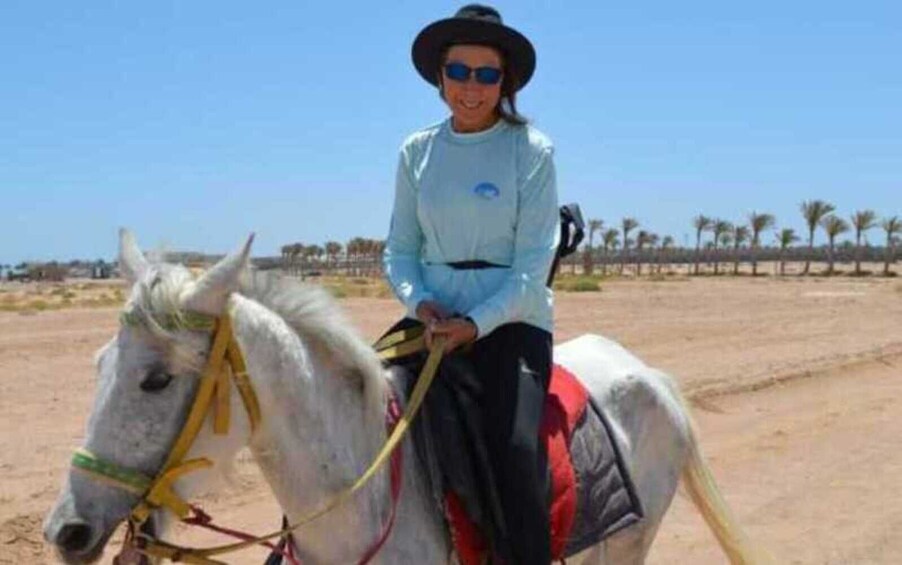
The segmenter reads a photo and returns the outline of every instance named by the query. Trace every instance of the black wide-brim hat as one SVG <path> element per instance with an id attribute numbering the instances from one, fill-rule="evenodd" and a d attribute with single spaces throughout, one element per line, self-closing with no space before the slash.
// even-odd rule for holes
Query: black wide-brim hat
<path id="1" fill-rule="evenodd" d="M 536 54 L 532 44 L 525 36 L 516 30 L 503 24 L 499 12 L 491 7 L 475 4 L 462 7 L 453 17 L 433 22 L 427 26 L 417 35 L 412 47 L 412 57 L 414 65 L 420 75 L 428 82 L 437 86 L 442 53 L 451 45 L 462 44 L 475 44 L 495 47 L 501 51 L 505 62 L 505 72 L 514 75 L 517 90 L 526 85 L 532 77 L 536 63 Z"/>

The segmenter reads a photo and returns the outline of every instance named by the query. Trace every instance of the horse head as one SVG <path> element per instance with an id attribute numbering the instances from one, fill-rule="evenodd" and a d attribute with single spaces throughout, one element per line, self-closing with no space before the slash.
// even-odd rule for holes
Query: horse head
<path id="1" fill-rule="evenodd" d="M 128 231 L 120 231 L 119 263 L 121 272 L 133 288 L 121 317 L 122 323 L 117 333 L 96 355 L 97 381 L 93 409 L 89 416 L 82 453 L 88 463 L 74 466 L 67 474 L 63 488 L 44 525 L 44 537 L 55 546 L 66 563 L 90 563 L 98 558 L 118 525 L 130 516 L 143 497 L 141 482 L 160 474 L 185 424 L 199 387 L 199 380 L 212 344 L 210 327 L 196 321 L 213 320 L 227 309 L 229 297 L 238 287 L 241 275 L 247 265 L 252 236 L 240 250 L 229 255 L 196 280 L 185 267 L 148 261 Z M 203 426 L 189 451 L 188 458 L 205 458 L 217 468 L 247 442 L 250 428 L 215 437 L 209 426 Z M 179 481 L 177 490 L 183 497 L 200 488 L 209 477 L 208 472 L 199 472 Z M 154 509 L 144 527 L 159 530 L 165 526 L 164 512 Z"/>

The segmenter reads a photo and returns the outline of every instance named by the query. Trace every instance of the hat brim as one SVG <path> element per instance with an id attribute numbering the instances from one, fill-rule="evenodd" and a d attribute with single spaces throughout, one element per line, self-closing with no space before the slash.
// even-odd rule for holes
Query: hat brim
<path id="1" fill-rule="evenodd" d="M 422 78 L 431 84 L 438 86 L 438 72 L 443 50 L 451 44 L 475 44 L 492 46 L 501 50 L 505 60 L 506 72 L 513 73 L 517 79 L 517 90 L 526 85 L 532 77 L 536 63 L 536 54 L 531 42 L 517 30 L 503 25 L 484 21 L 460 18 L 447 18 L 433 23 L 424 28 L 415 39 L 412 48 L 412 57 L 414 66 Z"/>

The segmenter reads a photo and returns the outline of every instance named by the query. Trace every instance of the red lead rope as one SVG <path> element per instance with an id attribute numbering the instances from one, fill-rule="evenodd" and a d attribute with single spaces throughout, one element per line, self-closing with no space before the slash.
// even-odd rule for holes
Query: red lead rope
<path id="1" fill-rule="evenodd" d="M 403 473 L 403 444 L 392 453 L 390 461 L 390 487 L 392 503 L 389 518 L 383 527 L 382 534 L 364 554 L 358 562 L 359 565 L 363 565 L 367 563 L 376 555 L 390 535 L 394 523 L 398 501 L 400 497 Z M 392 394 L 388 400 L 386 415 L 386 426 L 389 436 L 402 416 L 401 409 L 396 397 Z"/>
<path id="2" fill-rule="evenodd" d="M 255 536 L 241 531 L 219 526 L 212 523 L 212 518 L 199 507 L 192 505 L 191 508 L 193 515 L 181 521 L 187 525 L 198 526 L 207 529 L 245 541 L 255 540 Z M 291 565 L 301 565 L 298 561 L 272 543 L 266 541 L 262 541 L 258 544 L 264 546 L 286 558 Z"/>
<path id="3" fill-rule="evenodd" d="M 388 521 L 384 524 L 382 532 L 379 537 L 367 550 L 357 563 L 363 565 L 369 562 L 379 551 L 387 540 L 393 527 L 396 514 L 397 504 L 400 497 L 403 473 L 403 447 L 395 449 L 390 459 L 390 489 L 392 502 Z M 245 541 L 256 539 L 252 534 L 212 524 L 212 518 L 197 506 L 191 506 L 193 515 L 185 519 L 183 523 L 204 528 Z M 292 535 L 288 534 L 284 549 L 268 542 L 259 542 L 264 546 L 283 557 L 291 565 L 301 565 L 300 559 L 294 556 Z M 386 417 L 386 428 L 390 435 L 403 414 L 395 396 L 391 395 L 387 404 Z"/>

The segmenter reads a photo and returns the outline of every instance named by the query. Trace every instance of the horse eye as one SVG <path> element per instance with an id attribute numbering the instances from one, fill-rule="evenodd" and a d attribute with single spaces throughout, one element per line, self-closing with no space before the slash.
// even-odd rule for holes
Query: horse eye
<path id="1" fill-rule="evenodd" d="M 166 388 L 170 383 L 173 377 L 162 369 L 152 369 L 145 377 L 140 384 L 140 387 L 142 391 L 151 393 L 160 391 Z"/>

